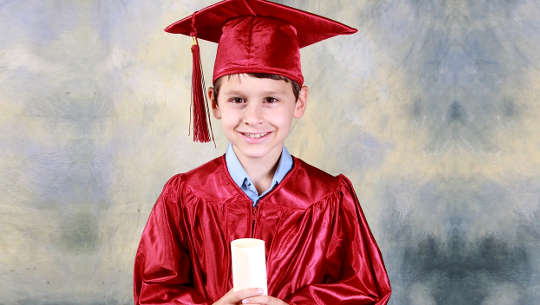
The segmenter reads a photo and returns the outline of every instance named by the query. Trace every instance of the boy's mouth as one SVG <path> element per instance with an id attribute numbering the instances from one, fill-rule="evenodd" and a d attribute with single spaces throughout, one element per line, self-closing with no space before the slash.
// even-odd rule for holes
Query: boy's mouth
<path id="1" fill-rule="evenodd" d="M 254 133 L 244 132 L 240 132 L 242 135 L 248 138 L 253 139 L 258 139 L 264 137 L 272 132 L 266 132 Z"/>

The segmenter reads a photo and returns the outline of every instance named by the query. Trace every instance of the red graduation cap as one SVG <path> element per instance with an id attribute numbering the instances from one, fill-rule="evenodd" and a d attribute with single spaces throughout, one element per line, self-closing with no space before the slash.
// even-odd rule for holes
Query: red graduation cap
<path id="1" fill-rule="evenodd" d="M 214 65 L 213 82 L 221 76 L 239 73 L 265 73 L 282 75 L 302 85 L 304 80 L 302 75 L 299 49 L 306 46 L 337 35 L 356 33 L 355 29 L 330 19 L 290 7 L 264 0 L 224 0 L 196 12 L 191 15 L 168 26 L 165 31 L 172 33 L 188 35 L 193 37 L 194 43 L 192 47 L 193 57 L 193 75 L 192 79 L 193 93 L 192 105 L 193 109 L 193 141 L 210 142 L 210 134 L 208 127 L 210 121 L 208 109 L 206 105 L 204 82 L 202 75 L 197 38 L 218 43 L 218 47 Z"/>

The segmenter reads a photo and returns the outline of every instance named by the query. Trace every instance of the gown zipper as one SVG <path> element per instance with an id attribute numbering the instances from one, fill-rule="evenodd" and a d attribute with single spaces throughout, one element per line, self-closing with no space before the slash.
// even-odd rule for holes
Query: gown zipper
<path id="1" fill-rule="evenodd" d="M 251 238 L 254 238 L 255 233 L 255 229 L 257 214 L 257 207 L 255 206 L 256 207 L 251 207 L 252 216 L 251 231 Z"/>

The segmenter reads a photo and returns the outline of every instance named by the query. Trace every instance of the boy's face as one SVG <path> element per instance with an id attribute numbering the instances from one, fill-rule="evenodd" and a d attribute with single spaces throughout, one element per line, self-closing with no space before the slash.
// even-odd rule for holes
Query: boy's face
<path id="1" fill-rule="evenodd" d="M 232 144 L 239 158 L 262 158 L 272 156 L 279 156 L 285 139 L 289 133 L 293 118 L 301 118 L 305 110 L 307 98 L 307 87 L 302 87 L 299 94 L 298 100 L 296 100 L 290 83 L 285 81 L 254 77 L 246 74 L 240 74 L 222 78 L 217 101 L 214 100 L 213 89 L 209 89 L 209 96 L 212 101 L 213 115 L 221 121 L 223 131 L 226 137 Z"/>

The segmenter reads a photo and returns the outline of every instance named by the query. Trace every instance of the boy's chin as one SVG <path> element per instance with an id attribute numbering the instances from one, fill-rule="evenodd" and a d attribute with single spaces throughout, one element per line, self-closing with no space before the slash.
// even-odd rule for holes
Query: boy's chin
<path id="1" fill-rule="evenodd" d="M 275 153 L 280 154 L 282 149 L 282 145 L 278 145 L 273 147 L 269 147 L 264 145 L 248 145 L 250 146 L 244 145 L 239 146 L 236 146 L 236 150 L 238 154 L 240 154 L 244 157 L 252 159 L 261 159 L 267 157 L 278 149 L 280 151 Z"/>

